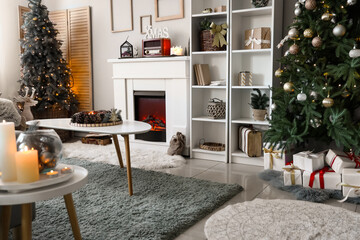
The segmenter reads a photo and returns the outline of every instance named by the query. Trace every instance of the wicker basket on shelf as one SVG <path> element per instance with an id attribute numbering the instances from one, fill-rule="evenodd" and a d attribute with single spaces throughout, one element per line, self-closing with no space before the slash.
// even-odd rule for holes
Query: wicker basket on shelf
<path id="1" fill-rule="evenodd" d="M 217 98 L 213 98 L 211 99 L 210 99 L 207 107 L 206 110 L 208 117 L 214 119 L 225 119 L 226 107 L 226 103 L 221 100 Z"/>
<path id="2" fill-rule="evenodd" d="M 222 47 L 213 46 L 214 37 L 215 36 L 211 34 L 210 30 L 204 30 L 200 32 L 200 41 L 201 51 L 220 51 L 225 50 L 226 46 L 227 45 L 223 45 Z"/>
<path id="3" fill-rule="evenodd" d="M 200 150 L 201 149 L 211 151 L 225 151 L 225 144 L 219 143 L 209 142 L 205 142 L 204 138 L 203 140 L 202 138 L 199 143 Z"/>

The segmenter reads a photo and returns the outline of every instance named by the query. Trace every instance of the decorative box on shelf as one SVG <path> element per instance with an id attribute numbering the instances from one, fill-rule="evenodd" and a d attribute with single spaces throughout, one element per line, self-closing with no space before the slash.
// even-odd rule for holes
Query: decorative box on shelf
<path id="1" fill-rule="evenodd" d="M 222 5 L 214 8 L 214 12 L 226 12 L 226 5 Z"/>
<path id="2" fill-rule="evenodd" d="M 240 72 L 239 72 L 238 76 L 239 86 L 252 86 L 252 73 L 249 71 L 242 71 Z"/>
<path id="3" fill-rule="evenodd" d="M 243 151 L 245 153 L 250 157 L 260 157 L 262 154 L 262 136 L 261 132 L 252 129 L 247 127 L 241 126 L 239 129 L 239 149 Z"/>
<path id="4" fill-rule="evenodd" d="M 245 31 L 245 49 L 262 49 L 271 48 L 271 32 L 270 28 L 266 27 L 263 27 L 259 28 L 249 29 Z"/>

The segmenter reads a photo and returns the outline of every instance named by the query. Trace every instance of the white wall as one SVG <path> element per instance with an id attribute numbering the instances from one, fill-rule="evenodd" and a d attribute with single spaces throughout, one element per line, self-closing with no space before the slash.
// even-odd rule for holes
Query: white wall
<path id="1" fill-rule="evenodd" d="M 140 55 L 142 40 L 144 35 L 140 34 L 140 16 L 145 15 L 152 15 L 153 23 L 153 27 L 159 27 L 168 26 L 170 37 L 172 41 L 172 45 L 178 45 L 187 46 L 189 35 L 189 30 L 190 18 L 189 16 L 190 0 L 185 0 L 184 3 L 185 10 L 183 19 L 159 22 L 155 22 L 155 9 L 153 0 L 133 0 L 133 12 L 134 30 L 129 32 L 115 33 L 111 33 L 110 4 L 110 0 L 63 0 L 59 1 L 51 0 L 43 0 L 43 3 L 51 10 L 58 10 L 67 9 L 85 6 L 91 6 L 92 24 L 93 67 L 94 89 L 94 97 L 95 109 L 108 109 L 114 106 L 113 92 L 112 65 L 107 63 L 107 59 L 118 58 L 120 46 L 126 39 L 129 35 L 128 41 L 138 48 Z"/>
<path id="2" fill-rule="evenodd" d="M 92 24 L 92 30 L 94 93 L 94 97 L 95 109 L 108 109 L 113 107 L 113 90 L 112 71 L 111 64 L 107 63 L 107 59 L 118 58 L 120 45 L 124 42 L 127 36 L 129 36 L 129 41 L 141 51 L 141 41 L 144 35 L 140 34 L 140 16 L 151 14 L 153 19 L 153 27 L 159 27 L 168 26 L 173 45 L 187 46 L 189 37 L 190 13 L 190 0 L 184 0 L 185 4 L 184 19 L 159 22 L 155 22 L 154 0 L 133 0 L 133 9 L 134 31 L 119 33 L 111 33 L 110 24 L 110 0 L 43 0 L 43 4 L 47 5 L 50 10 L 59 10 L 87 6 L 91 6 Z M 27 5 L 27 0 L 0 0 L 0 90 L 6 98 L 15 96 L 18 88 L 17 80 L 19 79 L 19 51 L 17 17 L 17 5 Z M 295 0 L 284 0 L 284 30 L 292 21 Z"/>
<path id="3" fill-rule="evenodd" d="M 0 90 L 3 94 L 2 97 L 9 98 L 16 96 L 17 91 L 19 87 L 18 81 L 20 77 L 20 71 L 19 73 L 20 65 L 19 57 L 20 51 L 19 39 L 18 22 L 18 5 L 26 5 L 27 0 L 0 0 Z"/>

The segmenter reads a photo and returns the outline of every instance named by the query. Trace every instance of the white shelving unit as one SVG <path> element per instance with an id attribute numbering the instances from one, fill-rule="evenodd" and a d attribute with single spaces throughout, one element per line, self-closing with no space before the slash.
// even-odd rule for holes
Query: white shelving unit
<path id="1" fill-rule="evenodd" d="M 274 86 L 274 71 L 279 64 L 275 60 L 280 58 L 279 51 L 274 51 L 277 43 L 281 41 L 282 31 L 283 0 L 271 0 L 266 8 L 253 8 L 251 1 L 227 0 L 191 0 L 191 7 L 192 14 L 191 25 L 191 67 L 195 64 L 210 64 L 211 81 L 226 80 L 226 86 L 197 86 L 194 70 L 191 71 L 191 100 L 190 148 L 192 157 L 227 162 L 242 163 L 256 165 L 263 165 L 263 157 L 251 158 L 239 150 L 238 145 L 239 134 L 238 130 L 241 125 L 253 125 L 256 129 L 265 130 L 269 125 L 269 121 L 255 121 L 252 117 L 252 111 L 249 105 L 252 89 L 257 88 L 266 93 L 271 98 L 270 87 Z M 200 34 L 199 23 L 205 17 L 217 24 L 227 23 L 229 27 L 226 38 L 228 43 L 225 51 L 204 52 L 200 50 Z M 245 30 L 259 27 L 271 27 L 271 48 L 252 50 L 244 49 L 244 38 Z M 206 109 L 209 99 L 215 97 L 225 101 L 227 110 L 225 119 L 212 119 L 206 116 Z M 209 142 L 225 143 L 226 148 L 224 152 L 207 151 L 199 148 L 199 142 L 202 138 Z M 253 75 L 253 86 L 239 86 L 237 74 L 241 71 L 251 71 Z M 213 9 L 226 4 L 227 12 L 202 14 L 202 10 L 209 7 Z"/>

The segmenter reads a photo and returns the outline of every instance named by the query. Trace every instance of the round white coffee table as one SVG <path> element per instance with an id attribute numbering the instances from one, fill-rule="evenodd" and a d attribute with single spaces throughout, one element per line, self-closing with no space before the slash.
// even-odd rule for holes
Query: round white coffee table
<path id="1" fill-rule="evenodd" d="M 151 125 L 143 122 L 137 121 L 123 121 L 123 123 L 119 125 L 102 127 L 84 127 L 74 126 L 70 125 L 71 118 L 59 118 L 57 119 L 47 119 L 35 120 L 26 122 L 27 125 L 36 125 L 40 127 L 58 129 L 71 131 L 99 133 L 108 134 L 112 135 L 120 166 L 121 168 L 125 167 L 123 165 L 121 153 L 117 135 L 120 135 L 124 138 L 127 168 L 127 172 L 129 193 L 130 196 L 133 195 L 132 180 L 131 166 L 130 153 L 130 149 L 129 134 L 136 134 L 145 133 L 151 130 Z"/>
<path id="2" fill-rule="evenodd" d="M 1 239 L 7 239 L 10 224 L 11 210 L 11 205 L 21 205 L 22 213 L 21 225 L 22 239 L 31 239 L 31 212 L 32 214 L 31 203 L 49 199 L 60 196 L 64 196 L 65 203 L 75 239 L 81 239 L 81 235 L 73 202 L 72 193 L 86 184 L 88 179 L 88 171 L 84 168 L 78 166 L 68 165 L 74 170 L 73 175 L 70 179 L 64 182 L 44 187 L 17 193 L 6 192 L 0 191 L 0 204 L 3 208 L 2 215 L 0 216 L 1 222 L 0 229 Z"/>

